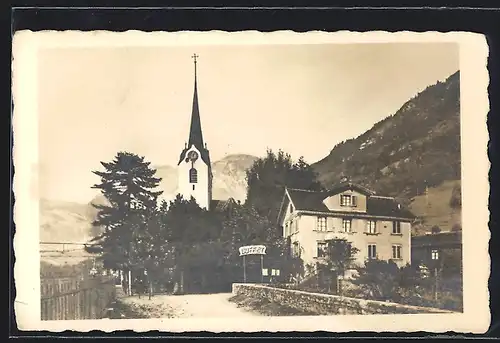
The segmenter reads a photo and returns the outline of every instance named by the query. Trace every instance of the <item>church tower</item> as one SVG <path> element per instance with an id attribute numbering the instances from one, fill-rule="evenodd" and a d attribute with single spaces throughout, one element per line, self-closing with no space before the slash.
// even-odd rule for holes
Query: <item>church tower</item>
<path id="1" fill-rule="evenodd" d="M 178 165 L 178 190 L 184 199 L 190 200 L 191 196 L 195 198 L 200 207 L 210 210 L 210 205 L 212 198 L 212 172 L 209 151 L 206 144 L 203 139 L 198 102 L 197 85 L 197 55 L 193 54 L 194 64 L 194 92 L 190 128 L 188 141 L 181 153 Z"/>

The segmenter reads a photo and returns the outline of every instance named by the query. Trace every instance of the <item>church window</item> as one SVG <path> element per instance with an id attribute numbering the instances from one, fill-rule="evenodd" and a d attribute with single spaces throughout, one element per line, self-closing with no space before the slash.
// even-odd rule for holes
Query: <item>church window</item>
<path id="1" fill-rule="evenodd" d="M 189 177 L 190 183 L 197 183 L 197 170 L 195 168 L 191 168 L 189 171 Z"/>

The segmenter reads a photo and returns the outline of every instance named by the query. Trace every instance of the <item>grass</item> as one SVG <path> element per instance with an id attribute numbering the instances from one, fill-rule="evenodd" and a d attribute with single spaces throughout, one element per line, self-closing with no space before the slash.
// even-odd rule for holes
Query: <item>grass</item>
<path id="1" fill-rule="evenodd" d="M 424 195 L 420 195 L 415 197 L 409 207 L 410 211 L 417 216 L 424 219 L 424 230 L 430 230 L 435 224 L 443 231 L 449 231 L 456 223 L 461 224 L 461 209 L 455 210 L 449 207 L 449 203 L 453 189 L 456 184 L 460 184 L 460 181 L 446 181 L 438 187 L 429 188 L 427 197 Z"/>
<path id="2" fill-rule="evenodd" d="M 113 311 L 109 319 L 143 319 L 148 318 L 146 309 L 138 307 L 133 304 L 128 304 L 118 300 L 113 307 Z"/>
<path id="3" fill-rule="evenodd" d="M 236 295 L 228 299 L 229 301 L 235 303 L 239 307 L 248 310 L 260 313 L 261 315 L 268 316 L 297 316 L 314 315 L 317 314 L 309 311 L 300 310 L 287 306 L 272 302 L 264 298 L 255 299 L 246 297 L 243 295 Z"/>

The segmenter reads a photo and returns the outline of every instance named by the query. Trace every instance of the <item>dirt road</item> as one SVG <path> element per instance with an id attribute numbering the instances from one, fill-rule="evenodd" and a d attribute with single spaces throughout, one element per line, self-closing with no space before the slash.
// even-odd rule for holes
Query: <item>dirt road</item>
<path id="1" fill-rule="evenodd" d="M 155 295 L 150 301 L 147 296 L 141 296 L 140 299 L 136 296 L 121 299 L 124 303 L 129 305 L 143 313 L 148 318 L 209 318 L 247 317 L 258 316 L 258 313 L 250 312 L 237 307 L 237 305 L 227 300 L 233 295 L 230 293 L 221 293 L 217 294 L 201 294 L 179 295 Z"/>

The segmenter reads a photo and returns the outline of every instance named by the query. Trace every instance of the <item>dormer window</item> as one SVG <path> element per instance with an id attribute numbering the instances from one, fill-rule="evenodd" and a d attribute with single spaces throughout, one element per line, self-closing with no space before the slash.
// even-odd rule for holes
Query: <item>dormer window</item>
<path id="1" fill-rule="evenodd" d="M 195 168 L 191 168 L 189 171 L 189 179 L 190 183 L 197 183 L 197 170 Z"/>
<path id="2" fill-rule="evenodd" d="M 341 206 L 346 207 L 353 207 L 357 206 L 357 197 L 353 195 L 346 194 L 342 194 L 341 197 Z"/>

